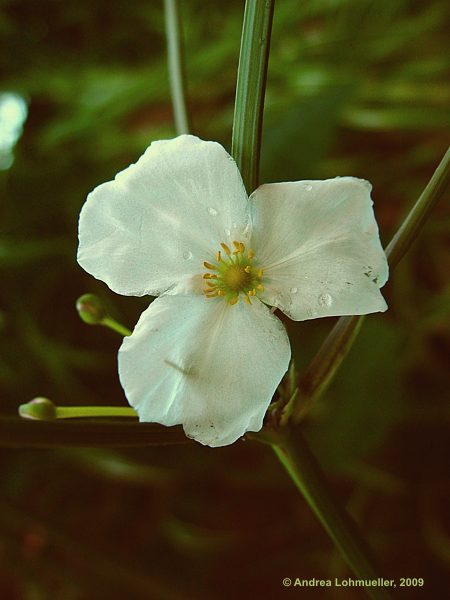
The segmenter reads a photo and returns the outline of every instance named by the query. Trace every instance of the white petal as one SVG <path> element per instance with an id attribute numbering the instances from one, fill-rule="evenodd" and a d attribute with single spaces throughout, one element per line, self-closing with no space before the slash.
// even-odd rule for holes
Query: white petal
<path id="1" fill-rule="evenodd" d="M 219 248 L 220 242 L 228 241 L 230 236 L 239 236 L 247 224 L 248 201 L 239 171 L 235 163 L 220 144 L 201 140 L 193 136 L 184 135 L 172 140 L 153 142 L 139 161 L 118 174 L 114 180 L 101 185 L 89 195 L 80 215 L 78 261 L 85 270 L 107 283 L 113 291 L 127 295 L 160 294 L 184 279 L 203 271 L 203 261 L 210 259 Z"/>
<path id="2" fill-rule="evenodd" d="M 119 376 L 129 402 L 137 411 L 141 421 L 158 422 L 167 425 L 182 424 L 187 435 L 204 444 L 215 447 L 230 444 L 248 431 L 258 431 L 262 426 L 264 415 L 278 384 L 288 367 L 290 356 L 289 340 L 281 322 L 267 307 L 256 299 L 250 307 L 241 301 L 236 306 L 230 306 L 222 299 L 207 299 L 201 296 L 164 296 L 155 300 L 142 315 L 132 335 L 124 340 L 119 353 Z"/>
<path id="3" fill-rule="evenodd" d="M 387 261 L 381 245 L 370 196 L 371 185 L 366 181 L 350 177 L 343 177 L 321 181 L 306 181 L 263 185 L 252 194 L 253 237 L 251 242 L 260 266 L 264 268 L 265 302 L 278 307 L 295 321 L 327 316 L 356 315 L 386 310 L 387 306 L 379 290 L 388 279 Z"/>

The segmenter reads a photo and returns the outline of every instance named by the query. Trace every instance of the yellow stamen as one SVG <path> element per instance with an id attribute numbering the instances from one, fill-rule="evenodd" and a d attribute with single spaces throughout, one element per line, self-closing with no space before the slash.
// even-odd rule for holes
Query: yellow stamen
<path id="1" fill-rule="evenodd" d="M 230 306 L 237 304 L 242 293 L 243 301 L 252 306 L 252 298 L 257 297 L 260 292 L 265 291 L 262 283 L 263 269 L 254 267 L 252 260 L 255 255 L 254 251 L 248 248 L 243 242 L 234 240 L 227 243 L 221 242 L 219 251 L 215 252 L 213 262 L 204 261 L 204 268 L 210 271 L 203 274 L 204 287 L 203 294 L 208 298 L 223 297 Z"/>
<path id="2" fill-rule="evenodd" d="M 223 249 L 227 255 L 228 256 L 232 255 L 231 254 L 231 251 L 229 247 L 224 243 L 222 243 L 220 244 Z"/>

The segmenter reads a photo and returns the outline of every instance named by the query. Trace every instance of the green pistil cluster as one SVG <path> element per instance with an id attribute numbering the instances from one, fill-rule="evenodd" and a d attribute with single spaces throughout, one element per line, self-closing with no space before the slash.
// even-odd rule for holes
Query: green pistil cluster
<path id="1" fill-rule="evenodd" d="M 254 254 L 252 250 L 246 251 L 245 245 L 241 242 L 233 241 L 234 251 L 232 251 L 226 243 L 220 243 L 222 249 L 216 253 L 216 261 L 212 263 L 204 261 L 204 267 L 213 273 L 208 272 L 203 275 L 206 286 L 204 292 L 207 298 L 223 297 L 231 306 L 238 302 L 240 294 L 242 294 L 244 301 L 251 305 L 251 297 L 264 290 L 262 283 L 263 270 L 253 265 Z"/>

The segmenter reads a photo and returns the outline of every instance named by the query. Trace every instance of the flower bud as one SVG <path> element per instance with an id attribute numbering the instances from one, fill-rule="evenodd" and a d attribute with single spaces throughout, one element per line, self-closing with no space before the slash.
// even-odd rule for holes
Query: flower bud
<path id="1" fill-rule="evenodd" d="M 19 406 L 19 415 L 23 418 L 38 420 L 52 420 L 56 419 L 56 406 L 48 399 L 44 397 L 38 397 L 27 403 Z"/>
<path id="2" fill-rule="evenodd" d="M 92 325 L 102 324 L 103 321 L 107 315 L 107 313 L 103 303 L 99 297 L 93 294 L 84 294 L 76 301 L 76 308 L 81 319 L 86 323 Z"/>

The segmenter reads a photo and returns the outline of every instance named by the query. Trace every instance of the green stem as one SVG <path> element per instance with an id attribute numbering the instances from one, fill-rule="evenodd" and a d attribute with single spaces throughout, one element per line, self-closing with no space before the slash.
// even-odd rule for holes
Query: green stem
<path id="1" fill-rule="evenodd" d="M 100 417 L 119 418 L 137 418 L 137 413 L 133 408 L 129 407 L 101 406 L 70 406 L 65 407 L 56 407 L 56 419 L 85 418 L 96 418 Z"/>
<path id="2" fill-rule="evenodd" d="M 168 60 L 168 67 L 170 83 L 172 102 L 176 131 L 178 135 L 189 133 L 189 121 L 186 103 L 186 81 L 183 54 L 183 48 L 178 0 L 164 0 L 165 14 Z"/>
<path id="3" fill-rule="evenodd" d="M 107 327 L 125 337 L 131 335 L 132 331 L 114 319 L 108 316 L 103 319 L 100 324 Z"/>
<path id="4" fill-rule="evenodd" d="M 128 417 L 137 418 L 137 413 L 132 407 L 126 406 L 87 406 L 83 405 L 75 406 L 57 406 L 49 399 L 45 397 L 37 397 L 27 403 L 20 405 L 18 410 L 19 414 L 22 418 L 34 420 L 52 421 L 56 419 L 81 418 L 95 418 L 99 417 L 120 418 Z"/>
<path id="5" fill-rule="evenodd" d="M 316 515 L 349 566 L 358 578 L 374 580 L 380 578 L 379 574 L 374 566 L 370 548 L 366 544 L 353 520 L 335 499 L 332 491 L 329 487 L 321 468 L 298 429 L 293 432 L 286 428 L 276 439 L 272 446 L 275 453 L 312 510 Z M 389 600 L 392 596 L 382 587 L 368 587 L 364 590 L 374 600 Z"/>
<path id="6" fill-rule="evenodd" d="M 258 187 L 260 154 L 263 114 L 271 31 L 274 7 L 274 0 L 247 0 L 245 8 L 238 70 L 235 107 L 232 136 L 232 148 L 231 153 L 238 165 L 248 194 Z"/>
<path id="7" fill-rule="evenodd" d="M 340 318 L 322 345 L 306 370 L 299 382 L 299 393 L 293 413 L 293 421 L 297 422 L 301 420 L 328 386 L 337 372 L 342 362 L 352 347 L 363 322 L 364 316 L 348 316 Z M 450 148 L 444 156 L 429 182 L 386 248 L 386 252 L 391 273 L 403 257 L 425 224 L 433 208 L 448 186 L 450 181 Z"/>
<path id="8" fill-rule="evenodd" d="M 396 266 L 406 253 L 413 242 L 420 232 L 430 215 L 434 207 L 450 183 L 450 147 L 445 154 L 427 185 L 417 201 L 391 240 L 386 248 L 386 253 L 391 271 Z"/>

